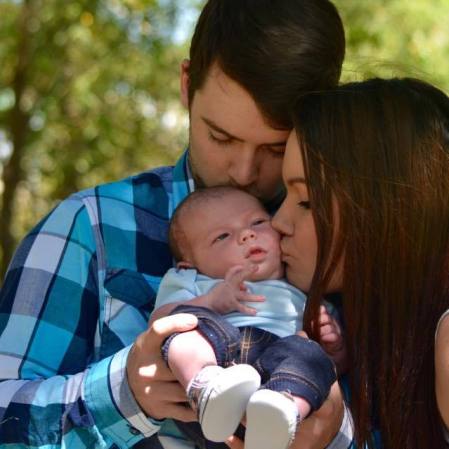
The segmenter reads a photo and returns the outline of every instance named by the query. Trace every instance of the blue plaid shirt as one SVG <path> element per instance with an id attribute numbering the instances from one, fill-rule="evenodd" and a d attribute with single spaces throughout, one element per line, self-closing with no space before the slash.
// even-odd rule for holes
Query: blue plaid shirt
<path id="1" fill-rule="evenodd" d="M 0 448 L 81 449 L 129 448 L 144 438 L 152 436 L 147 447 L 161 447 L 170 435 L 170 426 L 156 438 L 161 423 L 147 418 L 134 399 L 126 379 L 126 362 L 128 351 L 138 335 L 146 329 L 161 278 L 173 264 L 167 243 L 168 223 L 174 208 L 194 188 L 185 153 L 175 167 L 164 167 L 122 180 L 77 193 L 62 202 L 24 238 L 11 263 L 0 296 Z M 332 446 L 341 448 L 348 444 Z"/>

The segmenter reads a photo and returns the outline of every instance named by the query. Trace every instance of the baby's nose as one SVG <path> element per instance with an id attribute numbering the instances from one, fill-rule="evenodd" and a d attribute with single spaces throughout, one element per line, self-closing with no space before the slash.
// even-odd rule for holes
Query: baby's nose
<path id="1" fill-rule="evenodd" d="M 240 235 L 240 242 L 241 244 L 245 243 L 249 240 L 257 239 L 256 238 L 256 234 L 253 230 L 249 229 L 243 229 Z"/>

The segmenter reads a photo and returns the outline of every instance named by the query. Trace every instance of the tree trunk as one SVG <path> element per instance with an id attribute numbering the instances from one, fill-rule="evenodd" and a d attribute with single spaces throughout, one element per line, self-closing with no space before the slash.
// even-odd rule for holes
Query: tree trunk
<path id="1" fill-rule="evenodd" d="M 10 114 L 9 127 L 9 137 L 12 143 L 12 153 L 10 158 L 4 166 L 2 177 L 4 188 L 2 199 L 2 208 L 0 212 L 0 229 L 2 256 L 0 264 L 0 280 L 3 278 L 15 248 L 16 243 L 12 231 L 12 226 L 14 214 L 14 204 L 19 183 L 26 177 L 22 165 L 22 161 L 26 147 L 27 138 L 29 131 L 29 114 L 22 109 L 22 100 L 25 89 L 29 64 L 29 45 L 30 41 L 29 22 L 31 13 L 30 0 L 23 3 L 18 25 L 19 35 L 17 64 L 12 85 L 15 96 L 15 104 Z"/>

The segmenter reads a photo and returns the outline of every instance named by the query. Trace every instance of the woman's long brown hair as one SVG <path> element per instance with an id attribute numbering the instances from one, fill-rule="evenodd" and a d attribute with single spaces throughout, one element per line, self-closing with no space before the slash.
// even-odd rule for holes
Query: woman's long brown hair
<path id="1" fill-rule="evenodd" d="M 372 447 L 370 436 L 372 422 L 380 429 L 384 447 L 390 449 L 436 449 L 446 447 L 435 396 L 434 341 L 438 319 L 449 306 L 449 99 L 443 92 L 421 81 L 410 79 L 374 80 L 349 84 L 328 92 L 313 93 L 299 99 L 294 115 L 295 127 L 302 154 L 318 240 L 318 260 L 305 319 L 309 332 L 314 332 L 311 322 L 317 317 L 322 296 L 338 262 L 343 263 L 342 295 L 349 359 L 349 373 L 351 392 L 351 406 L 356 428 L 356 442 L 360 448 L 365 443 Z"/>

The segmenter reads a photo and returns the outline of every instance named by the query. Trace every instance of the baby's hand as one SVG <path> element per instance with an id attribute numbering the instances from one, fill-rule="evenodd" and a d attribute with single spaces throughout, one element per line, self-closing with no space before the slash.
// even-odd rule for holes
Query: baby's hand
<path id="1" fill-rule="evenodd" d="M 256 265 L 249 265 L 243 266 L 239 265 L 231 268 L 227 272 L 224 280 L 218 284 L 207 294 L 208 298 L 208 302 L 207 306 L 218 313 L 224 314 L 236 311 L 246 314 L 252 315 L 256 315 L 256 309 L 242 304 L 242 302 L 263 302 L 266 298 L 261 295 L 256 295 L 249 293 L 244 281 L 250 277 L 258 268 Z"/>
<path id="2" fill-rule="evenodd" d="M 321 305 L 320 307 L 319 324 L 319 333 L 320 343 L 323 348 L 329 353 L 335 352 L 335 350 L 339 350 L 343 343 L 343 339 L 341 329 L 339 325 L 335 319 L 329 314 L 325 306 Z"/>
<path id="3" fill-rule="evenodd" d="M 319 323 L 319 342 L 328 355 L 333 359 L 340 374 L 346 370 L 346 349 L 343 334 L 340 326 L 336 319 L 329 314 L 326 308 L 322 305 L 320 308 Z"/>

